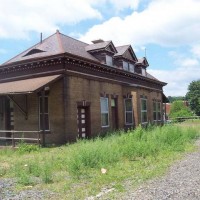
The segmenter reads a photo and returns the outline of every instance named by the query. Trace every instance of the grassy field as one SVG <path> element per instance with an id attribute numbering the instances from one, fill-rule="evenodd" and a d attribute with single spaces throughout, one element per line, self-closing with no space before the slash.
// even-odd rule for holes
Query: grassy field
<path id="1" fill-rule="evenodd" d="M 104 188 L 108 189 L 113 188 L 115 191 L 110 194 L 113 199 L 118 195 L 126 191 L 127 184 L 133 188 L 145 181 L 156 176 L 162 175 L 173 161 L 180 158 L 186 152 L 194 150 L 194 141 L 199 135 L 200 125 L 200 121 L 185 122 L 180 125 L 168 125 L 161 127 L 150 127 L 146 129 L 139 127 L 135 130 L 131 130 L 126 133 L 122 131 L 116 132 L 104 138 L 97 138 L 93 140 L 81 140 L 74 144 L 51 148 L 38 148 L 37 146 L 21 144 L 17 150 L 13 151 L 9 149 L 0 150 L 0 178 L 13 177 L 17 179 L 17 185 L 16 190 L 23 190 L 29 188 L 41 190 L 48 189 L 56 193 L 57 199 L 84 199 L 87 197 L 96 195 Z"/>

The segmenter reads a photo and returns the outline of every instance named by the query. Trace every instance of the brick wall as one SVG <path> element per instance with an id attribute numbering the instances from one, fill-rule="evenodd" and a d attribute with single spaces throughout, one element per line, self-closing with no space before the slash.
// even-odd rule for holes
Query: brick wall
<path id="1" fill-rule="evenodd" d="M 141 96 L 145 96 L 147 98 L 148 116 L 148 121 L 153 121 L 153 99 L 160 101 L 162 100 L 162 93 L 139 88 L 95 80 L 91 80 L 74 76 L 67 76 L 66 81 L 66 88 L 64 93 L 63 79 L 60 80 L 50 85 L 49 100 L 50 133 L 46 135 L 46 143 L 64 143 L 68 141 L 75 141 L 78 136 L 77 115 L 77 102 L 81 102 L 83 101 L 90 102 L 91 137 L 96 136 L 112 129 L 113 125 L 112 122 L 111 101 L 112 95 L 118 98 L 118 126 L 120 129 L 125 128 L 124 97 L 128 95 L 132 97 L 134 121 L 134 126 L 141 124 L 141 115 L 140 100 Z M 14 130 L 34 131 L 39 129 L 39 114 L 38 95 L 34 93 L 32 94 L 28 94 L 28 119 L 25 119 L 25 117 L 18 108 L 14 106 Z M 100 99 L 100 95 L 108 95 L 109 99 L 109 127 L 105 128 L 101 128 L 101 122 Z M 15 101 L 24 102 L 24 95 L 20 96 L 15 96 Z M 64 94 L 66 91 L 66 113 L 64 113 Z M 22 106 L 24 106 L 21 102 Z"/>

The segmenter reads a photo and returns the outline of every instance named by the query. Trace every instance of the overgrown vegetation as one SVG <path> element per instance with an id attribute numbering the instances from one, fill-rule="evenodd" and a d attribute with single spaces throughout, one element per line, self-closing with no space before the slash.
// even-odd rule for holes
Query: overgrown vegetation
<path id="1" fill-rule="evenodd" d="M 84 199 L 85 197 L 98 194 L 103 187 L 112 187 L 119 191 L 125 190 L 125 184 L 127 180 L 134 186 L 141 182 L 154 176 L 162 174 L 166 168 L 173 160 L 180 156 L 180 153 L 192 149 L 191 141 L 198 137 L 199 133 L 199 128 L 197 123 L 194 127 L 182 127 L 174 125 L 169 125 L 161 127 L 153 127 L 149 126 L 146 130 L 139 127 L 135 130 L 131 130 L 126 133 L 120 131 L 104 138 L 98 138 L 91 140 L 81 140 L 74 144 L 53 148 L 43 148 L 43 149 L 22 145 L 18 150 L 14 151 L 7 149 L 0 151 L 0 177 L 16 177 L 18 184 L 17 190 L 24 189 L 25 186 L 32 186 L 38 189 L 46 188 L 58 193 L 60 199 Z M 105 173 L 100 172 L 102 168 L 106 169 Z"/>
<path id="2" fill-rule="evenodd" d="M 190 107 L 186 107 L 183 102 L 184 101 L 174 101 L 171 106 L 169 117 L 172 119 L 174 119 L 180 117 L 187 117 L 194 116 L 194 115 L 189 108 Z"/>
<path id="3" fill-rule="evenodd" d="M 189 101 L 191 110 L 195 112 L 194 113 L 198 116 L 200 116 L 200 80 L 196 80 L 198 81 L 193 81 L 189 84 L 188 89 L 188 91 L 186 95 L 186 99 Z"/>

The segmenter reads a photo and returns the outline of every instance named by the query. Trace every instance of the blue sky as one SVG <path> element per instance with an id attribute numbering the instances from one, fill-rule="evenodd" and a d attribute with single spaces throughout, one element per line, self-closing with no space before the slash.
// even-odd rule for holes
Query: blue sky
<path id="1" fill-rule="evenodd" d="M 166 96 L 183 96 L 186 94 L 188 85 L 191 81 L 200 79 L 200 0 L 13 0 L 7 0 L 0 4 L 0 64 L 40 41 L 40 33 L 42 32 L 44 38 L 54 33 L 57 29 L 62 33 L 73 37 L 88 43 L 95 39 L 112 40 L 116 46 L 120 45 L 131 44 L 138 58 L 145 56 L 145 48 L 147 59 L 150 65 L 146 70 L 160 80 L 169 83 L 164 89 Z"/>

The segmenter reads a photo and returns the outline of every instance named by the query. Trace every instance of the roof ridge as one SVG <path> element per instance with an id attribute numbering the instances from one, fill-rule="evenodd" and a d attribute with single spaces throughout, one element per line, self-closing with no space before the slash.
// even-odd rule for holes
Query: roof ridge
<path id="1" fill-rule="evenodd" d="M 116 46 L 116 48 L 119 47 L 132 46 L 129 44 L 126 45 Z"/>
<path id="2" fill-rule="evenodd" d="M 58 31 L 57 29 L 56 34 L 58 41 L 61 52 L 62 53 L 66 52 L 64 50 L 63 43 L 62 43 L 59 30 Z"/>
<path id="3" fill-rule="evenodd" d="M 40 41 L 29 48 L 21 52 L 15 56 L 6 61 L 7 62 L 2 63 L 0 67 L 2 67 L 2 66 L 7 64 L 12 60 L 16 58 L 20 55 L 26 52 L 27 52 L 40 44 L 41 44 L 45 41 L 51 37 L 57 33 L 55 33 L 51 35 L 44 39 L 45 40 Z"/>
<path id="4" fill-rule="evenodd" d="M 62 35 L 69 38 L 74 40 L 85 44 L 89 45 L 91 45 L 78 39 L 72 37 L 64 34 L 60 32 L 59 31 L 60 35 Z"/>

